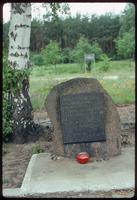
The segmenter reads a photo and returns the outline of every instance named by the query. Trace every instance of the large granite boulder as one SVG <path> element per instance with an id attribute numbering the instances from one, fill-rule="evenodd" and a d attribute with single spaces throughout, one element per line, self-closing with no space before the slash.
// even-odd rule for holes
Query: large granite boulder
<path id="1" fill-rule="evenodd" d="M 53 145 L 54 153 L 57 155 L 73 158 L 77 155 L 76 154 L 82 151 L 87 151 L 91 157 L 98 159 L 108 159 L 121 153 L 121 138 L 120 123 L 120 119 L 116 108 L 111 98 L 106 91 L 101 85 L 97 79 L 91 78 L 75 78 L 55 86 L 51 91 L 47 97 L 45 103 L 46 109 L 51 120 L 53 124 L 54 129 L 52 137 L 53 141 Z M 81 132 L 81 136 L 77 136 L 75 134 L 74 129 L 80 126 L 82 128 L 80 118 L 84 116 L 83 121 L 85 122 L 85 130 L 87 130 L 87 135 L 83 137 Z M 78 121 L 74 116 L 75 123 L 71 121 L 73 118 L 69 118 L 68 111 L 72 109 L 72 115 L 76 112 Z M 87 99 L 87 103 L 80 104 L 79 111 L 74 108 L 75 104 L 78 109 L 78 103 L 83 99 Z M 88 125 L 87 126 L 87 118 L 88 120 L 91 127 L 87 129 Z M 80 124 L 74 128 L 75 127 L 73 127 L 76 122 Z M 84 107 L 85 105 L 86 113 L 83 112 Z M 65 121 L 66 115 L 69 121 Z M 69 101 L 72 97 L 73 102 Z M 75 112 L 73 112 L 72 106 L 73 106 Z M 86 122 L 84 120 L 87 116 Z M 92 119 L 91 122 L 89 115 Z M 68 102 L 66 101 L 68 96 Z M 66 104 L 69 107 L 65 107 Z M 78 130 L 84 130 L 83 128 Z M 70 140 L 72 142 L 66 142 Z M 93 142 L 92 139 L 92 134 L 93 136 Z M 94 134 L 92 133 L 94 130 Z M 77 137 L 79 137 L 78 141 Z"/>

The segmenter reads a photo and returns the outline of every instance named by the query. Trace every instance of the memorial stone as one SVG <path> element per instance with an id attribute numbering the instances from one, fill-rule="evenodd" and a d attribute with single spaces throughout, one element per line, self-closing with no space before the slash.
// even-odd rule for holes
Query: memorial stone
<path id="1" fill-rule="evenodd" d="M 101 85 L 97 79 L 91 78 L 75 78 L 55 86 L 51 91 L 47 97 L 46 102 L 46 108 L 49 116 L 53 124 L 54 129 L 53 136 L 53 141 L 54 153 L 58 155 L 73 158 L 75 157 L 78 152 L 84 151 L 88 152 L 90 156 L 97 158 L 106 159 L 116 155 L 120 154 L 121 150 L 121 144 L 120 119 L 118 113 L 114 104 L 111 98 Z"/>

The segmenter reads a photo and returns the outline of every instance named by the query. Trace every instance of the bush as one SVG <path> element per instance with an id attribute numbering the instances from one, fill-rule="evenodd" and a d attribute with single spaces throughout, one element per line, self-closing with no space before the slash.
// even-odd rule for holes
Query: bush
<path id="1" fill-rule="evenodd" d="M 127 32 L 125 33 L 120 37 L 116 40 L 115 39 L 116 44 L 117 54 L 122 58 L 126 59 L 130 58 L 134 58 L 135 48 L 135 36 L 133 31 L 129 31 L 131 32 Z"/>
<path id="2" fill-rule="evenodd" d="M 101 56 L 101 60 L 104 62 L 102 62 L 100 67 L 99 70 L 105 72 L 109 70 L 110 66 L 109 60 L 110 61 L 111 60 L 106 54 L 102 54 Z"/>
<path id="3" fill-rule="evenodd" d="M 95 54 L 95 59 L 96 61 L 100 61 L 102 59 L 103 53 L 102 49 L 101 48 L 97 42 L 94 42 L 91 46 L 91 52 Z"/>
<path id="4" fill-rule="evenodd" d="M 63 59 L 63 63 L 71 63 L 72 61 L 71 56 L 71 52 L 70 48 L 65 48 L 64 50 L 63 48 L 62 55 Z"/>
<path id="5" fill-rule="evenodd" d="M 101 59 L 101 55 L 102 57 L 103 52 L 101 48 L 97 42 L 93 42 L 91 45 L 89 42 L 85 37 L 81 36 L 78 42 L 75 47 L 70 53 L 71 59 L 75 62 L 79 63 L 84 64 L 84 58 L 85 54 L 95 54 L 95 61 L 100 61 Z"/>
<path id="6" fill-rule="evenodd" d="M 31 59 L 34 64 L 38 66 L 44 65 L 44 59 L 42 55 L 36 54 L 34 55 L 32 55 Z"/>
<path id="7" fill-rule="evenodd" d="M 56 41 L 50 41 L 50 42 L 46 47 L 44 50 L 43 48 L 41 52 L 43 56 L 46 60 L 46 64 L 51 64 L 57 66 L 55 65 L 62 62 L 62 60 L 61 49 L 59 45 Z"/>
<path id="8" fill-rule="evenodd" d="M 77 63 L 84 63 L 84 55 L 86 54 L 90 54 L 92 52 L 91 49 L 91 44 L 90 46 L 89 42 L 85 37 L 81 36 L 75 47 L 71 53 L 72 60 L 73 60 Z"/>

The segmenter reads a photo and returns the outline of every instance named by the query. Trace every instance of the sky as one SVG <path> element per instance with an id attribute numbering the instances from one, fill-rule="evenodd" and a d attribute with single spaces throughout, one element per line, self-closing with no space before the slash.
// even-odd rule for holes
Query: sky
<path id="1" fill-rule="evenodd" d="M 82 15 L 89 15 L 95 14 L 99 16 L 100 15 L 110 12 L 114 14 L 119 14 L 124 10 L 127 3 L 69 3 L 71 15 L 74 16 L 77 14 L 75 13 L 80 13 Z M 10 20 L 10 6 L 7 2 L 3 7 L 3 22 L 5 23 Z M 32 18 L 38 16 L 41 18 L 41 13 L 44 13 L 44 11 L 41 7 L 40 12 L 39 10 L 34 8 L 33 10 L 32 8 Z M 40 3 L 34 3 L 40 5 Z"/>

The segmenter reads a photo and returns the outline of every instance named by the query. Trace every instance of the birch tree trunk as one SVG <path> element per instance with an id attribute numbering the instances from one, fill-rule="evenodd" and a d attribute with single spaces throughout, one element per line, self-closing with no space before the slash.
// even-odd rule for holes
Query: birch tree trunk
<path id="1" fill-rule="evenodd" d="M 29 3 L 12 3 L 11 6 L 11 15 L 9 33 L 9 54 L 8 58 L 9 64 L 12 70 L 15 72 L 17 71 L 20 72 L 29 68 L 30 67 L 29 56 L 30 39 L 31 25 L 31 4 Z M 13 131 L 13 141 L 16 143 L 23 143 L 26 141 L 27 137 L 30 132 L 34 131 L 34 127 L 35 125 L 33 121 L 33 117 L 32 106 L 30 101 L 29 92 L 29 80 L 27 77 L 22 80 L 21 85 L 22 83 L 22 88 L 15 93 L 13 94 L 12 92 L 12 101 L 13 109 L 12 113 Z"/>

